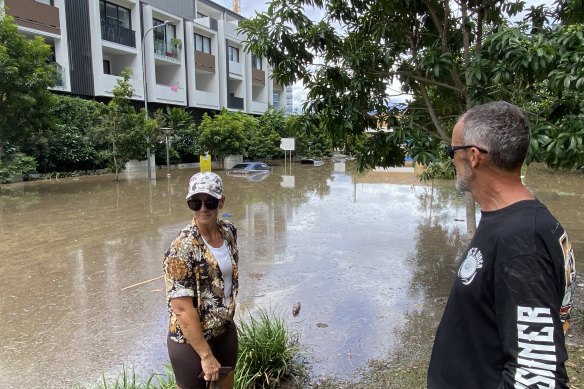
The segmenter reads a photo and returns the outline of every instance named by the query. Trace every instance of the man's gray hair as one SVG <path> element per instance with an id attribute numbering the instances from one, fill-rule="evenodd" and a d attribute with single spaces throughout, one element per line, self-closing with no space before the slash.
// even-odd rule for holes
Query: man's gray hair
<path id="1" fill-rule="evenodd" d="M 476 106 L 472 108 L 463 115 L 463 144 L 477 146 L 486 150 L 493 165 L 501 170 L 513 170 L 522 165 L 526 157 L 530 142 L 530 126 L 528 118 L 523 110 L 512 104 L 502 101 L 497 101 Z"/>

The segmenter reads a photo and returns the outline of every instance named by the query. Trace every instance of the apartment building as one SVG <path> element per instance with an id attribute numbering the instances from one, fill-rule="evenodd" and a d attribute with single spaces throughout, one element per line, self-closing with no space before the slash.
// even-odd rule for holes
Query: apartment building
<path id="1" fill-rule="evenodd" d="M 244 51 L 245 36 L 238 31 L 239 22 L 245 18 L 209 0 L 4 0 L 7 13 L 13 16 L 20 32 L 28 36 L 42 36 L 52 48 L 54 61 L 60 69 L 61 77 L 54 90 L 90 98 L 106 99 L 112 97 L 112 91 L 125 68 L 132 69 L 131 83 L 134 89 L 134 101 L 148 103 L 149 108 L 167 105 L 185 107 L 199 114 L 224 108 L 260 116 L 270 106 L 284 109 L 285 97 L 284 88 L 271 80 L 271 68 L 267 61 Z"/>

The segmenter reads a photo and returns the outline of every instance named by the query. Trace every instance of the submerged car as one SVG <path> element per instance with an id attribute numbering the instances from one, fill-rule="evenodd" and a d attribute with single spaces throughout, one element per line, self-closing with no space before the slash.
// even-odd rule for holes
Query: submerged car
<path id="1" fill-rule="evenodd" d="M 246 162 L 237 164 L 227 171 L 229 175 L 253 175 L 263 173 L 267 173 L 271 172 L 272 168 L 265 163 L 261 162 Z"/>

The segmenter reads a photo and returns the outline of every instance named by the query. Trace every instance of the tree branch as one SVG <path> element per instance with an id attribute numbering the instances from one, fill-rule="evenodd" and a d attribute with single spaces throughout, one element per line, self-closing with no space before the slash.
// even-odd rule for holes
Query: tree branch
<path id="1" fill-rule="evenodd" d="M 413 78 L 415 80 L 420 82 L 437 86 L 458 92 L 458 93 L 465 94 L 464 89 L 459 88 L 448 84 L 437 81 L 418 75 L 405 71 L 397 71 L 393 72 L 386 73 L 390 76 L 397 75 L 402 75 Z"/>
<path id="2" fill-rule="evenodd" d="M 430 99 L 427 92 L 425 85 L 421 85 L 420 90 L 425 102 L 428 109 L 428 113 L 429 113 L 435 128 L 442 139 L 449 142 L 451 138 L 446 134 L 439 121 L 435 111 L 434 110 Z"/>
<path id="3" fill-rule="evenodd" d="M 423 0 L 423 2 L 426 6 L 431 17 L 435 27 L 439 32 L 443 51 L 446 53 L 453 54 L 448 43 L 448 38 L 447 34 L 448 30 L 448 18 L 450 14 L 450 9 L 448 3 L 449 0 L 444 0 L 444 8 L 445 14 L 443 27 L 442 25 L 435 8 L 433 8 L 431 3 L 427 0 Z M 468 91 L 459 76 L 455 68 L 452 65 L 449 70 L 450 74 L 455 85 L 463 96 L 468 102 Z M 465 2 L 463 0 L 463 8 Z M 465 32 L 467 31 L 463 28 Z"/>

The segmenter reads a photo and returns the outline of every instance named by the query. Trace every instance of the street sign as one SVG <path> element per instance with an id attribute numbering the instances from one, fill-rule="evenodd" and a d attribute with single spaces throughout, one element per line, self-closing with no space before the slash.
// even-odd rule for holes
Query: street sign
<path id="1" fill-rule="evenodd" d="M 280 148 L 286 151 L 291 151 L 295 150 L 295 138 L 281 138 L 281 141 Z"/>

